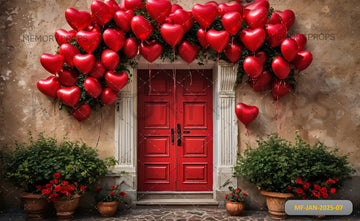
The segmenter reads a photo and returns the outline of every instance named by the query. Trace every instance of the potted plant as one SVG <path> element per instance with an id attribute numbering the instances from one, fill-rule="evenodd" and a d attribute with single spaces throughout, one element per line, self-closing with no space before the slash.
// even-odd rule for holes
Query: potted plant
<path id="1" fill-rule="evenodd" d="M 226 205 L 226 209 L 229 214 L 233 216 L 239 216 L 242 212 L 244 209 L 244 202 L 247 195 L 246 193 L 241 193 L 241 189 L 240 188 L 234 189 L 233 187 L 229 187 L 230 194 L 226 194 L 225 197 L 226 201 L 227 199 Z"/>
<path id="2" fill-rule="evenodd" d="M 114 216 L 118 208 L 119 202 L 124 199 L 123 198 L 126 194 L 126 193 L 120 190 L 120 185 L 116 186 L 111 186 L 111 189 L 104 189 L 100 186 L 99 185 L 96 189 L 97 193 L 96 197 L 97 205 L 97 209 L 101 215 L 101 216 L 108 217 Z"/>
<path id="3" fill-rule="evenodd" d="M 262 195 L 266 196 L 266 200 L 269 212 L 272 218 L 277 219 L 282 219 L 286 217 L 284 206 L 286 201 L 295 196 L 289 190 L 289 188 L 297 177 L 302 177 L 309 182 L 325 182 L 330 177 L 336 177 L 342 181 L 347 178 L 354 171 L 351 167 L 349 163 L 346 155 L 341 156 L 337 154 L 337 149 L 331 150 L 322 143 L 318 142 L 312 146 L 303 141 L 298 133 L 294 144 L 276 135 L 271 135 L 266 139 L 257 141 L 258 146 L 255 150 L 250 148 L 246 149 L 243 156 L 239 155 L 235 171 L 235 176 L 242 176 L 250 182 L 256 184 L 261 191 Z"/>

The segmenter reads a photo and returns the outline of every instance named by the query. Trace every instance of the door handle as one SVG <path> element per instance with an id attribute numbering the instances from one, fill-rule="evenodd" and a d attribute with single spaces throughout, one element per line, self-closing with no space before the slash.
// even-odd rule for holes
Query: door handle
<path id="1" fill-rule="evenodd" d="M 177 124 L 177 146 L 181 146 L 181 125 L 179 124 Z"/>
<path id="2" fill-rule="evenodd" d="M 174 128 L 171 128 L 171 144 L 174 145 Z"/>

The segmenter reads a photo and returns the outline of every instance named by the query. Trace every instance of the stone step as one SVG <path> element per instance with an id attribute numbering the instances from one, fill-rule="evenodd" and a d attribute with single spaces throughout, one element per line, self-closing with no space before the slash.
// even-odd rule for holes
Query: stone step
<path id="1" fill-rule="evenodd" d="M 217 201 L 213 199 L 141 199 L 143 200 L 138 200 L 136 203 L 136 207 L 139 208 L 160 208 L 158 207 L 167 208 L 214 208 L 218 208 L 218 204 L 219 205 Z"/>
<path id="2" fill-rule="evenodd" d="M 155 192 L 138 192 L 138 200 L 157 199 L 213 199 L 213 192 L 209 191 L 205 192 L 189 191 L 184 191 L 180 192 L 176 191 L 177 192 L 167 191 L 159 191 Z"/>

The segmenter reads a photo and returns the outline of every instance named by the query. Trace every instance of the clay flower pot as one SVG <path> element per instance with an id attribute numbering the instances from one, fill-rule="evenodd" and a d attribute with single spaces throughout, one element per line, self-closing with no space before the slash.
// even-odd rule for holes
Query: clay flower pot
<path id="1" fill-rule="evenodd" d="M 244 203 L 242 202 L 234 202 L 230 200 L 229 199 L 226 203 L 226 206 L 225 206 L 228 213 L 232 216 L 239 216 L 242 212 L 244 209 Z"/>
<path id="2" fill-rule="evenodd" d="M 46 198 L 40 194 L 24 193 L 21 196 L 24 202 L 24 209 L 27 213 L 27 219 L 30 220 L 38 220 L 46 218 L 46 217 L 49 213 L 49 204 Z"/>
<path id="3" fill-rule="evenodd" d="M 54 206 L 56 210 L 56 214 L 58 217 L 58 219 L 71 219 L 75 211 L 79 204 L 80 195 L 75 195 L 72 200 L 64 199 L 54 201 Z"/>
<path id="4" fill-rule="evenodd" d="M 106 217 L 110 217 L 114 216 L 117 211 L 118 207 L 118 201 L 115 201 L 111 202 L 101 202 L 97 203 L 97 209 L 101 215 L 101 216 Z"/>
<path id="5" fill-rule="evenodd" d="M 288 199 L 294 197 L 294 195 L 290 193 L 283 193 L 271 192 L 261 191 L 261 194 L 265 196 L 266 196 L 266 201 L 269 213 L 270 213 L 271 218 L 276 219 L 284 219 L 288 216 L 287 215 L 285 212 L 285 204 Z"/>

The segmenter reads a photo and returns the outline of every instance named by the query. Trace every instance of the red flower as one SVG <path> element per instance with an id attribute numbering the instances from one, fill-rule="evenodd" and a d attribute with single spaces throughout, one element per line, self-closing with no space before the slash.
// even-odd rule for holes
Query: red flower
<path id="1" fill-rule="evenodd" d="M 46 184 L 46 188 L 49 189 L 52 187 L 52 184 Z"/>
<path id="2" fill-rule="evenodd" d="M 68 192 L 68 187 L 64 186 L 62 187 L 61 188 L 61 193 L 65 194 L 66 193 Z"/>
<path id="3" fill-rule="evenodd" d="M 78 183 L 78 182 L 74 182 L 74 183 L 77 187 Z"/>
<path id="4" fill-rule="evenodd" d="M 121 197 L 122 196 L 125 196 L 127 194 L 124 192 L 120 192 Z M 227 194 L 226 197 L 227 199 Z"/>
<path id="5" fill-rule="evenodd" d="M 75 190 L 75 186 L 74 185 L 70 185 L 68 188 L 69 191 L 74 191 Z"/>
<path id="6" fill-rule="evenodd" d="M 301 178 L 297 178 L 296 180 L 296 184 L 301 184 L 302 183 L 302 179 Z"/>
<path id="7" fill-rule="evenodd" d="M 48 189 L 44 189 L 41 191 L 43 195 L 48 195 L 49 194 L 49 190 Z"/>
<path id="8" fill-rule="evenodd" d="M 229 195 L 233 196 L 236 194 L 232 193 Z"/>
<path id="9" fill-rule="evenodd" d="M 328 194 L 327 193 L 323 193 L 323 196 L 325 199 L 328 198 Z"/>
<path id="10" fill-rule="evenodd" d="M 62 186 L 58 185 L 57 186 L 56 185 L 54 189 L 55 191 L 56 192 L 60 192 L 62 188 L 60 187 Z"/>
<path id="11" fill-rule="evenodd" d="M 339 179 L 335 177 L 334 179 L 336 182 L 340 180 Z"/>
<path id="12" fill-rule="evenodd" d="M 237 192 L 241 192 L 241 189 L 237 188 L 236 191 Z"/>
<path id="13" fill-rule="evenodd" d="M 225 199 L 227 199 L 228 198 L 228 194 L 225 194 Z"/>
<path id="14" fill-rule="evenodd" d="M 85 186 L 81 186 L 80 189 L 81 191 L 85 191 Z"/>
<path id="15" fill-rule="evenodd" d="M 39 185 L 37 186 L 36 187 L 39 192 L 42 188 L 41 185 Z"/>
<path id="16" fill-rule="evenodd" d="M 332 179 L 328 179 L 326 182 L 326 185 L 333 184 L 337 183 L 336 182 L 336 181 Z"/>
<path id="17" fill-rule="evenodd" d="M 246 197 L 249 195 L 247 193 L 243 193 L 243 196 Z"/>
<path id="18" fill-rule="evenodd" d="M 297 188 L 296 191 L 299 195 L 303 193 L 304 192 L 302 188 Z"/>
<path id="19" fill-rule="evenodd" d="M 59 179 L 61 177 L 61 173 L 59 172 L 58 172 L 54 174 L 54 178 L 57 179 Z"/>
<path id="20" fill-rule="evenodd" d="M 96 191 L 100 191 L 102 189 L 101 186 L 97 186 L 96 189 Z"/>
<path id="21" fill-rule="evenodd" d="M 305 182 L 303 185 L 303 187 L 305 190 L 309 188 L 311 184 L 309 182 Z"/>
<path id="22" fill-rule="evenodd" d="M 316 184 L 314 184 L 314 189 L 316 190 L 320 190 L 321 188 L 321 186 Z"/>
<path id="23" fill-rule="evenodd" d="M 110 192 L 111 197 L 112 196 L 115 196 L 115 193 L 114 192 Z"/>
<path id="24" fill-rule="evenodd" d="M 66 196 L 71 196 L 71 193 L 67 192 L 66 193 L 65 192 Z"/>
<path id="25" fill-rule="evenodd" d="M 292 188 L 290 185 L 288 188 L 288 192 L 291 192 Z"/>
<path id="26" fill-rule="evenodd" d="M 330 191 L 333 195 L 336 191 L 336 188 L 331 188 Z"/>
<path id="27" fill-rule="evenodd" d="M 62 181 L 62 185 L 65 186 L 67 186 L 69 182 L 67 181 Z"/>
<path id="28" fill-rule="evenodd" d="M 321 193 L 327 193 L 327 188 L 326 187 L 322 187 L 320 190 Z"/>
<path id="29" fill-rule="evenodd" d="M 114 190 L 118 187 L 113 185 L 112 184 L 111 189 L 112 189 Z"/>
<path id="30" fill-rule="evenodd" d="M 315 197 L 319 198 L 321 195 L 319 191 L 315 190 L 312 191 L 312 192 Z"/>
<path id="31" fill-rule="evenodd" d="M 50 180 L 50 184 L 55 184 L 59 182 L 57 181 L 59 180 L 55 179 L 51 181 Z"/>
<path id="32" fill-rule="evenodd" d="M 236 196 L 236 199 L 239 199 L 239 196 Z"/>

